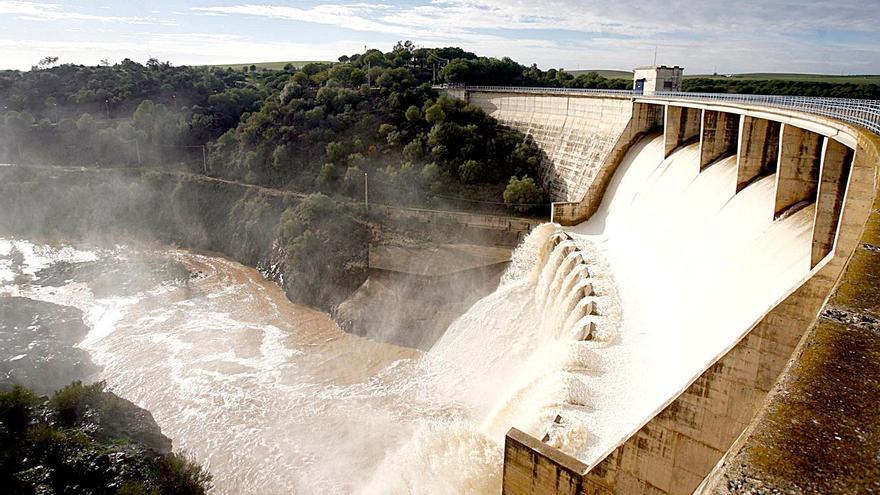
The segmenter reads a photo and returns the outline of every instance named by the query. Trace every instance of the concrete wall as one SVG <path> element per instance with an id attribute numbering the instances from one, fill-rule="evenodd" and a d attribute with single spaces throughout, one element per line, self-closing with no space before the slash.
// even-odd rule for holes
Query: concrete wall
<path id="1" fill-rule="evenodd" d="M 824 137 L 817 133 L 788 124 L 782 124 L 776 180 L 776 194 L 775 215 L 779 215 L 789 208 L 799 203 L 815 201 L 818 188 Z"/>
<path id="2" fill-rule="evenodd" d="M 739 141 L 740 115 L 733 113 L 710 110 L 703 110 L 702 115 L 702 123 L 700 145 L 700 169 L 702 170 L 719 159 L 736 154 Z"/>
<path id="3" fill-rule="evenodd" d="M 756 179 L 775 173 L 778 159 L 781 123 L 766 119 L 745 115 L 741 115 L 739 135 L 743 137 L 739 141 L 737 153 L 737 164 L 738 176 L 736 189 L 737 193 Z"/>
<path id="4" fill-rule="evenodd" d="M 700 109 L 673 105 L 666 105 L 664 123 L 664 139 L 665 143 L 664 152 L 664 158 L 668 157 L 673 151 L 683 145 L 691 142 L 696 139 L 700 138 L 700 134 L 702 118 L 702 113 Z"/>
<path id="5" fill-rule="evenodd" d="M 555 202 L 552 207 L 551 220 L 564 225 L 575 225 L 587 219 L 598 209 L 608 184 L 627 151 L 639 138 L 654 130 L 658 129 L 662 122 L 663 114 L 663 107 L 657 105 L 634 103 L 632 107 L 632 117 L 618 138 L 614 146 L 604 159 L 588 189 L 580 200 L 568 202 Z"/>
<path id="6" fill-rule="evenodd" d="M 508 494 L 557 495 L 579 495 L 585 493 L 583 475 L 588 466 L 575 458 L 549 446 L 535 438 L 514 428 L 508 432 L 505 442 L 502 492 Z"/>
<path id="7" fill-rule="evenodd" d="M 823 150 L 821 168 L 821 180 L 818 186 L 816 214 L 814 219 L 812 252 L 811 259 L 812 267 L 816 265 L 832 252 L 836 238 L 847 185 L 854 157 L 854 150 L 833 139 L 826 138 Z"/>
<path id="8" fill-rule="evenodd" d="M 860 239 L 874 199 L 878 197 L 876 142 L 860 138 L 866 132 L 837 123 L 835 139 L 786 123 L 778 126 L 780 136 L 777 157 L 777 213 L 801 201 L 818 200 L 813 253 L 827 254 L 814 262 L 813 275 L 759 320 L 732 346 L 655 414 L 598 462 L 582 472 L 582 479 L 567 484 L 578 489 L 559 493 L 620 494 L 692 494 L 752 420 L 785 367 L 805 331 L 812 325 Z M 521 481 L 531 476 L 545 484 L 568 478 L 574 466 L 545 447 L 535 448 L 536 439 L 524 440 L 522 432 L 512 431 L 516 436 L 515 449 L 531 449 L 531 458 L 522 453 L 510 457 L 504 472 L 504 494 L 540 494 L 544 488 Z M 740 124 L 739 161 L 742 168 L 737 175 L 744 184 L 767 172 L 772 156 L 774 126 L 746 114 Z M 672 132 L 676 142 L 686 136 L 689 118 L 670 106 L 666 121 L 679 129 Z M 859 144 L 855 152 L 847 151 L 841 141 Z M 741 142 L 755 138 L 757 143 Z"/>
<path id="9" fill-rule="evenodd" d="M 609 181 L 628 148 L 642 135 L 663 125 L 663 106 L 633 102 L 629 97 L 546 95 L 526 93 L 474 91 L 452 88 L 443 90 L 447 94 L 480 107 L 503 125 L 520 131 L 534 141 L 544 154 L 542 162 L 542 178 L 554 203 L 552 220 L 565 225 L 574 225 L 588 218 L 597 209 Z M 699 119 L 697 119 L 695 135 L 699 134 Z"/>
<path id="10" fill-rule="evenodd" d="M 629 123 L 632 113 L 632 102 L 627 98 L 598 98 L 594 97 L 475 92 L 468 93 L 469 102 L 480 107 L 504 125 L 519 130 L 531 138 L 545 154 L 543 164 L 543 178 L 553 201 L 579 201 L 589 190 L 605 161 Z"/>

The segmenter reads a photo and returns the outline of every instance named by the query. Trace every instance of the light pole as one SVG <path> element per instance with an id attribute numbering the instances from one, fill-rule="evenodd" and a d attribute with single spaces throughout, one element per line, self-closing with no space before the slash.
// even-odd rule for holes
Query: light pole
<path id="1" fill-rule="evenodd" d="M 368 197 L 368 176 L 367 172 L 364 172 L 364 196 L 365 212 L 368 212 L 369 208 Z"/>

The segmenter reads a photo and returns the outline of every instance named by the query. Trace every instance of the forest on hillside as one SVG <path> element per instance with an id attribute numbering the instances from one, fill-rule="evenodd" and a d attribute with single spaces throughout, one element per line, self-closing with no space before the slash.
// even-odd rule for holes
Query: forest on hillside
<path id="1" fill-rule="evenodd" d="M 517 213 L 546 207 L 547 199 L 539 170 L 542 157 L 539 149 L 518 131 L 502 128 L 478 107 L 438 95 L 431 87 L 433 82 L 584 88 L 631 89 L 632 81 L 605 78 L 593 72 L 574 75 L 562 69 L 543 70 L 504 58 L 481 57 L 458 48 L 418 48 L 410 42 L 400 42 L 388 52 L 373 49 L 360 54 L 344 55 L 335 63 L 288 64 L 281 68 L 179 67 L 152 59 L 144 65 L 130 60 L 91 67 L 58 63 L 50 56 L 29 71 L 0 71 L 0 162 L 81 166 L 181 168 L 222 178 L 305 193 L 318 192 L 349 199 L 363 198 L 366 178 L 373 200 L 421 206 L 493 207 L 504 204 Z M 700 91 L 872 98 L 880 97 L 880 86 L 779 81 L 689 79 L 684 82 L 686 91 Z"/>

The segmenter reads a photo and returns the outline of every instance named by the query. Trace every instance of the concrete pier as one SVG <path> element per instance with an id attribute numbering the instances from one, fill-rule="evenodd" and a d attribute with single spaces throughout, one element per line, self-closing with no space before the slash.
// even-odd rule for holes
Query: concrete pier
<path id="1" fill-rule="evenodd" d="M 777 217 L 786 210 L 797 203 L 815 201 L 818 189 L 824 137 L 816 133 L 788 124 L 782 124 L 776 184 L 776 199 L 773 216 Z"/>
<path id="2" fill-rule="evenodd" d="M 850 171 L 854 157 L 854 150 L 832 139 L 826 139 L 822 155 L 821 174 L 821 180 L 818 187 L 816 213 L 814 222 L 811 261 L 811 267 L 815 266 L 833 250 L 840 219 L 846 189 L 850 175 Z"/>
<path id="3" fill-rule="evenodd" d="M 547 445 L 539 440 L 512 427 L 506 436 L 505 441 L 502 493 L 508 494 L 555 495 L 580 495 L 585 493 L 583 475 L 587 470 L 587 465 L 573 457 Z"/>
<path id="4" fill-rule="evenodd" d="M 779 150 L 779 142 L 781 127 L 781 123 L 747 115 L 742 115 L 740 120 L 739 139 L 737 154 L 737 179 L 736 192 L 740 191 L 757 178 L 770 175 L 776 172 Z"/>
<path id="5" fill-rule="evenodd" d="M 736 154 L 739 142 L 740 118 L 739 114 L 710 110 L 703 110 L 702 115 L 702 123 L 700 145 L 700 171 L 719 159 Z"/>
<path id="6" fill-rule="evenodd" d="M 693 108 L 670 105 L 666 105 L 665 111 L 664 128 L 664 139 L 665 143 L 664 152 L 664 158 L 668 157 L 677 148 L 690 141 L 700 137 L 702 118 L 702 111 L 697 108 Z"/>

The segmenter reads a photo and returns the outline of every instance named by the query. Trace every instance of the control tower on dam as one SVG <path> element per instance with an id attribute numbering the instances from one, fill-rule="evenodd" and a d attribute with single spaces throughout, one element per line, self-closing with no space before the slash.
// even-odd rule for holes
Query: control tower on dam
<path id="1" fill-rule="evenodd" d="M 485 110 L 502 124 L 520 130 L 541 147 L 546 157 L 541 171 L 554 202 L 552 220 L 562 226 L 544 260 L 554 274 L 545 290 L 590 287 L 588 296 L 617 301 L 615 317 L 602 314 L 610 305 L 571 303 L 563 295 L 554 300 L 558 312 L 580 311 L 577 318 L 559 315 L 597 362 L 588 369 L 566 369 L 579 399 L 560 402 L 557 416 L 538 429 L 511 428 L 506 437 L 503 480 L 504 494 L 665 494 L 724 493 L 759 479 L 765 487 L 816 493 L 843 486 L 862 492 L 864 466 L 848 469 L 846 464 L 876 458 L 880 432 L 859 430 L 858 424 L 877 424 L 879 413 L 854 406 L 859 401 L 876 402 L 869 394 L 879 379 L 880 294 L 876 287 L 880 264 L 880 101 L 700 94 L 663 91 L 663 77 L 680 77 L 680 69 L 663 67 L 642 81 L 636 92 L 570 89 L 460 86 L 438 88 Z M 839 363 L 841 349 L 858 349 L 849 368 Z M 592 263 L 575 272 L 574 252 Z M 864 380 L 852 379 L 853 365 L 866 372 Z M 589 282 L 599 272 L 608 285 Z M 774 452 L 780 462 L 768 461 L 767 452 Z M 796 427 L 785 423 L 788 415 L 796 419 Z M 821 477 L 810 467 L 821 463 Z M 845 414 L 864 416 L 851 422 Z"/>

